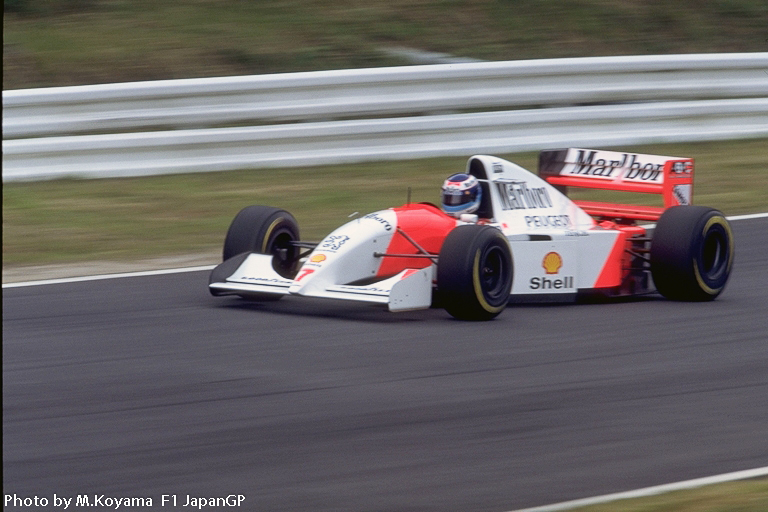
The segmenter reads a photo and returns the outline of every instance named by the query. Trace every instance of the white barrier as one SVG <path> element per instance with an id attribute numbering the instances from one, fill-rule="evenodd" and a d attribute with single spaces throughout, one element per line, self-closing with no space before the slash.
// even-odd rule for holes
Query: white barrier
<path id="1" fill-rule="evenodd" d="M 84 86 L 3 92 L 3 181 L 47 178 L 71 175 L 95 177 L 140 175 L 290 165 L 302 165 L 487 152 L 509 152 L 570 145 L 607 145 L 768 136 L 768 53 L 694 55 L 585 58 L 439 65 Z M 417 114 L 526 106 L 526 110 L 337 121 L 316 121 L 320 119 L 366 118 L 376 115 Z M 214 126 L 218 128 L 116 134 L 118 130 L 170 127 Z M 11 137 L 104 131 L 106 135 L 61 136 L 7 140 Z M 245 123 L 261 124 L 278 120 L 315 121 L 239 128 L 222 126 Z M 645 103 L 571 107 L 562 105 L 643 102 Z"/>
<path id="2" fill-rule="evenodd" d="M 312 165 L 483 153 L 500 153 L 569 146 L 599 146 L 759 137 L 768 137 L 768 98 L 754 99 L 597 106 L 383 119 L 293 124 L 273 126 L 28 139 L 4 142 L 3 181 L 42 179 L 70 176 L 95 177 L 135 176 L 187 172 Z"/>
<path id="3" fill-rule="evenodd" d="M 472 109 L 573 105 L 582 103 L 705 99 L 765 96 L 768 92 L 768 53 L 722 54 L 583 58 L 475 63 L 352 70 L 78 86 L 3 92 L 3 132 L 5 138 L 99 131 L 111 132 L 136 128 L 176 128 L 296 120 L 334 119 L 367 115 L 409 114 Z"/>

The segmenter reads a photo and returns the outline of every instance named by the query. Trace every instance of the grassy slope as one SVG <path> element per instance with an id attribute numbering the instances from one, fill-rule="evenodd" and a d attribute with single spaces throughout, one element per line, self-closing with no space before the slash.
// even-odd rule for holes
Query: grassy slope
<path id="1" fill-rule="evenodd" d="M 489 60 L 499 60 L 601 55 L 749 51 L 768 51 L 768 4 L 763 0 L 675 0 L 581 0 L 390 0 L 386 2 L 367 0 L 259 0 L 189 0 L 169 3 L 145 0 L 5 0 L 5 4 L 27 6 L 19 12 L 6 12 L 4 19 L 3 89 L 79 84 L 375 66 L 405 63 L 387 55 L 382 49 L 403 46 Z"/>
<path id="2" fill-rule="evenodd" d="M 60 180 L 48 182 L 6 184 L 3 188 L 3 265 L 77 262 L 92 260 L 123 260 L 188 253 L 218 253 L 227 227 L 239 209 L 250 204 L 267 204 L 284 208 L 296 215 L 305 239 L 318 239 L 345 221 L 350 213 L 357 211 L 364 213 L 403 203 L 411 186 L 413 201 L 438 201 L 440 185 L 445 176 L 463 169 L 466 161 L 463 157 L 293 169 L 247 171 L 101 180 Z M 626 149 L 642 152 L 694 157 L 696 161 L 694 202 L 716 207 L 728 214 L 768 211 L 768 175 L 765 171 L 768 147 L 765 140 L 649 146 Z M 506 156 L 524 167 L 536 171 L 537 153 Z M 656 204 L 657 196 L 638 195 L 630 201 Z M 600 199 L 605 195 L 574 191 L 574 197 Z"/>
<path id="3" fill-rule="evenodd" d="M 720 484 L 697 489 L 667 493 L 651 497 L 626 500 L 599 505 L 573 509 L 572 512 L 763 512 L 768 510 L 768 479 L 758 479 L 749 481 Z"/>

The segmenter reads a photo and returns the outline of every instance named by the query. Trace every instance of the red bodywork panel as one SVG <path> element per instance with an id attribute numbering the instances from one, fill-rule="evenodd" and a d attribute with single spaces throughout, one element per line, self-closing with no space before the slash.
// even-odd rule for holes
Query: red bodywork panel
<path id="1" fill-rule="evenodd" d="M 617 224 L 610 221 L 604 221 L 599 224 L 599 228 L 617 230 L 619 234 L 600 274 L 594 286 L 596 289 L 609 288 L 620 286 L 629 273 L 629 269 L 631 265 L 631 255 L 628 251 L 633 248 L 632 236 L 633 237 L 646 235 L 646 230 L 643 226 L 625 225 Z"/>
<path id="2" fill-rule="evenodd" d="M 456 219 L 447 215 L 435 206 L 427 203 L 405 205 L 394 209 L 397 216 L 397 231 L 394 235 L 385 253 L 394 255 L 423 254 L 412 242 L 400 232 L 405 232 L 412 241 L 431 254 L 438 255 L 445 238 L 457 225 Z M 425 268 L 432 264 L 432 260 L 428 258 L 413 258 L 394 256 L 384 256 L 377 275 L 382 277 L 394 275 L 407 268 Z"/>

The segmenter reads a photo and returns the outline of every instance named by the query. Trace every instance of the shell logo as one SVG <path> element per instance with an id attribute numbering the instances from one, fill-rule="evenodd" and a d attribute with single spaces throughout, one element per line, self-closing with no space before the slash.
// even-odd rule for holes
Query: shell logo
<path id="1" fill-rule="evenodd" d="M 310 258 L 310 262 L 317 263 L 318 263 L 322 262 L 326 260 L 326 256 L 323 254 L 315 254 Z"/>
<path id="2" fill-rule="evenodd" d="M 542 265 L 545 270 L 546 274 L 558 274 L 561 267 L 562 267 L 563 263 L 562 257 L 556 252 L 548 252 L 545 256 L 542 262 Z"/>

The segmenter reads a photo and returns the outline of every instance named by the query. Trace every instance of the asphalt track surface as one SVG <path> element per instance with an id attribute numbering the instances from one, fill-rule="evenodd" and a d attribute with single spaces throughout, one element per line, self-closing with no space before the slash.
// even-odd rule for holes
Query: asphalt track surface
<path id="1" fill-rule="evenodd" d="M 240 511 L 505 511 L 768 465 L 768 218 L 734 222 L 737 251 L 731 282 L 718 300 L 710 303 L 673 303 L 656 296 L 633 301 L 598 304 L 512 306 L 492 323 L 458 323 L 440 309 L 394 314 L 367 305 L 286 298 L 278 302 L 256 304 L 208 296 L 206 272 L 3 289 L 3 492 L 21 497 L 152 497 L 153 510 L 185 510 L 186 497 L 246 496 Z M 178 507 L 160 506 L 163 495 L 177 495 Z"/>

